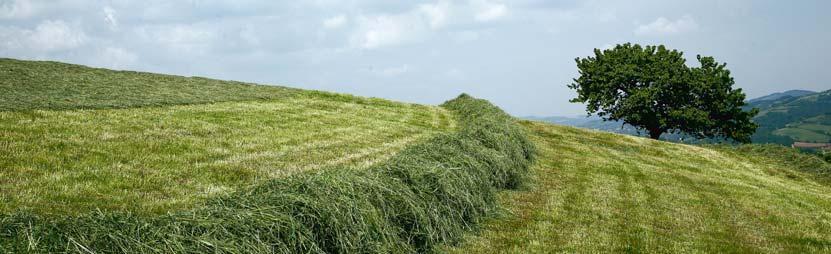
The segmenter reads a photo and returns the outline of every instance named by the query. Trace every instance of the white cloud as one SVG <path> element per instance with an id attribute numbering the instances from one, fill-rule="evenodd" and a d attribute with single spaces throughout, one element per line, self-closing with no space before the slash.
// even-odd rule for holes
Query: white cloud
<path id="1" fill-rule="evenodd" d="M 337 15 L 339 16 L 332 17 L 324 20 L 323 22 L 323 26 L 328 29 L 332 29 L 339 28 L 345 25 L 348 21 L 347 17 L 344 15 Z"/>
<path id="2" fill-rule="evenodd" d="M 116 30 L 118 27 L 118 19 L 117 21 L 116 13 L 114 9 L 108 6 L 107 6 L 103 8 L 104 18 L 105 21 L 112 30 Z"/>
<path id="3" fill-rule="evenodd" d="M 25 18 L 30 16 L 34 13 L 34 9 L 30 1 L 26 0 L 13 0 L 11 1 L 5 2 L 0 5 L 0 19 L 10 19 Z"/>
<path id="4" fill-rule="evenodd" d="M 38 25 L 33 33 L 31 34 L 30 39 L 33 44 L 34 48 L 42 49 L 47 51 L 64 50 L 71 49 L 79 46 L 85 42 L 87 36 L 79 29 L 73 29 L 66 23 L 62 21 L 50 21 L 48 20 Z"/>
<path id="5" fill-rule="evenodd" d="M 678 34 L 697 29 L 698 25 L 692 17 L 687 15 L 674 21 L 668 19 L 664 17 L 660 17 L 648 24 L 638 26 L 634 32 L 637 35 L 665 35 Z"/>
<path id="6" fill-rule="evenodd" d="M 0 27 L 0 40 L 6 42 L 0 46 L 5 50 L 25 50 L 43 53 L 57 51 L 67 50 L 79 47 L 86 42 L 87 37 L 81 29 L 72 26 L 61 20 L 46 20 L 37 25 L 34 29 L 24 29 L 16 27 Z"/>
<path id="7" fill-rule="evenodd" d="M 417 16 L 408 13 L 398 15 L 383 15 L 368 17 L 362 16 L 358 18 L 359 27 L 357 31 L 353 36 L 351 40 L 353 45 L 366 49 L 372 49 L 380 47 L 399 44 L 413 39 L 417 37 L 423 29 L 423 21 Z"/>
<path id="8" fill-rule="evenodd" d="M 365 16 L 363 15 L 356 18 L 356 27 L 350 40 L 353 47 L 368 49 L 372 49 L 400 44 L 425 38 L 439 30 L 454 30 L 458 28 L 467 29 L 461 32 L 451 32 L 452 39 L 458 42 L 465 42 L 478 39 L 480 34 L 469 27 L 475 23 L 492 22 L 505 17 L 508 13 L 508 7 L 503 4 L 485 0 L 455 1 L 439 0 L 429 4 L 422 4 L 413 9 L 397 14 L 386 14 Z"/>
<path id="9" fill-rule="evenodd" d="M 428 19 L 430 27 L 435 29 L 443 26 L 447 23 L 450 13 L 450 3 L 446 1 L 440 1 L 433 4 L 426 4 L 420 5 L 419 9 Z"/>
<path id="10" fill-rule="evenodd" d="M 492 3 L 488 1 L 475 1 L 471 4 L 477 9 L 475 16 L 475 20 L 481 22 L 486 22 L 496 20 L 503 17 L 507 15 L 508 9 L 504 4 L 498 3 Z"/>

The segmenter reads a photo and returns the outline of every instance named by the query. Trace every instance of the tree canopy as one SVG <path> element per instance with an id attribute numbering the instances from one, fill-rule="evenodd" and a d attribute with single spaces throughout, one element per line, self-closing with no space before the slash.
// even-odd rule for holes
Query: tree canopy
<path id="1" fill-rule="evenodd" d="M 717 63 L 713 57 L 697 56 L 700 67 L 688 67 L 681 51 L 668 49 L 664 46 L 644 46 L 628 43 L 604 50 L 594 49 L 594 56 L 575 58 L 580 76 L 567 86 L 579 94 L 570 102 L 585 103 L 589 114 L 595 113 L 603 119 L 609 121 L 620 121 L 647 131 L 651 138 L 658 139 L 662 133 L 683 133 L 699 138 L 724 138 L 747 143 L 757 127 L 751 120 L 758 112 L 757 108 L 747 111 L 741 110 L 745 103 L 745 96 L 740 88 L 733 88 L 734 81 L 724 63 Z"/>

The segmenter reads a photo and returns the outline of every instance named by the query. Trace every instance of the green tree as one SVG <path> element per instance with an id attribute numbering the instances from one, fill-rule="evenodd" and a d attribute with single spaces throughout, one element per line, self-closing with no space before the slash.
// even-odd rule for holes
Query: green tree
<path id="1" fill-rule="evenodd" d="M 577 91 L 577 97 L 570 102 L 585 103 L 589 114 L 595 113 L 606 121 L 620 121 L 648 132 L 651 138 L 658 139 L 662 133 L 683 133 L 699 138 L 724 138 L 745 143 L 750 141 L 750 137 L 758 126 L 750 120 L 758 113 L 757 109 L 743 111 L 745 96 L 740 88 L 733 89 L 734 81 L 725 64 L 719 64 L 711 57 L 696 56 L 701 67 L 688 67 L 681 51 L 668 49 L 662 45 L 658 46 L 644 46 L 628 43 L 605 50 L 594 49 L 594 56 L 576 59 L 579 75 L 568 87 Z"/>

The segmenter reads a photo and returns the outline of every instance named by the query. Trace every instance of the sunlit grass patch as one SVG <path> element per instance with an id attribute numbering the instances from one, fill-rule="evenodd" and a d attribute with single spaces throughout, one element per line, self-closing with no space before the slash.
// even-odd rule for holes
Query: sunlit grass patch
<path id="1" fill-rule="evenodd" d="M 409 145 L 388 159 L 361 170 L 343 165 L 313 172 L 301 172 L 285 177 L 279 177 L 223 195 L 207 199 L 203 204 L 190 209 L 155 215 L 142 215 L 120 211 L 100 211 L 66 216 L 46 217 L 24 211 L 0 216 L 0 252 L 161 253 L 397 253 L 430 252 L 437 246 L 454 243 L 496 210 L 495 196 L 496 190 L 516 188 L 524 182 L 534 156 L 534 146 L 514 119 L 486 101 L 464 95 L 440 105 L 452 113 L 458 125 L 451 133 L 440 133 L 424 141 Z M 439 123 L 441 117 L 432 117 Z"/>
<path id="2" fill-rule="evenodd" d="M 451 129 L 454 119 L 442 108 L 315 92 L 300 92 L 279 100 L 235 102 L 142 108 L 58 111 L 40 110 L 21 112 L 0 112 L 0 187 L 0 211 L 29 210 L 52 214 L 68 214 L 99 209 L 157 213 L 175 209 L 183 209 L 206 197 L 224 193 L 264 180 L 327 167 L 346 167 L 363 168 L 387 158 L 407 145 Z"/>
<path id="3" fill-rule="evenodd" d="M 614 134 L 524 121 L 539 152 L 537 163 L 532 168 L 536 180 L 529 191 L 511 191 L 500 194 L 499 201 L 508 208 L 508 215 L 487 223 L 484 230 L 468 238 L 463 246 L 448 250 L 460 253 L 524 253 L 577 252 L 588 253 L 611 252 L 688 253 L 703 252 L 822 253 L 831 251 L 831 188 L 803 167 L 816 167 L 821 160 L 806 162 L 788 159 L 793 154 L 778 152 L 766 157 L 754 146 L 736 149 L 682 145 Z"/>
<path id="4" fill-rule="evenodd" d="M 219 80 L 197 77 L 190 77 L 130 71 L 117 71 L 49 61 L 28 61 L 0 58 L 0 111 L 60 110 L 75 109 L 100 109 L 197 104 L 217 102 L 279 99 L 296 93 L 301 90 L 284 87 L 259 85 L 241 82 Z"/>

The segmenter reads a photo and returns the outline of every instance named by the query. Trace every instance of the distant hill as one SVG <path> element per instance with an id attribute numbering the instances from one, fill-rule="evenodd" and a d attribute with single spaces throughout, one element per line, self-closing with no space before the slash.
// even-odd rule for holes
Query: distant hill
<path id="1" fill-rule="evenodd" d="M 831 142 L 831 90 L 813 93 L 797 97 L 785 96 L 771 100 L 752 100 L 749 106 L 760 108 L 760 114 L 753 120 L 760 125 L 752 139 L 757 143 L 769 143 L 790 144 L 795 141 L 812 142 Z"/>
<path id="2" fill-rule="evenodd" d="M 816 94 L 816 92 L 804 90 L 790 90 L 783 92 L 775 93 L 757 98 L 752 99 L 747 101 L 748 105 L 744 109 L 757 108 L 761 110 L 759 111 L 765 110 L 774 106 L 789 102 L 797 99 L 801 97 L 813 94 Z"/>
<path id="3" fill-rule="evenodd" d="M 759 108 L 761 113 L 753 120 L 760 126 L 753 138 L 753 143 L 775 143 L 785 145 L 791 145 L 794 141 L 813 142 L 831 142 L 831 90 L 820 92 L 816 92 L 804 90 L 790 90 L 760 97 L 749 100 L 745 109 Z M 618 121 L 604 121 L 597 116 L 585 117 L 561 117 L 557 116 L 545 117 L 524 117 L 527 119 L 548 122 L 562 125 L 593 129 L 638 136 L 645 136 L 634 127 Z M 682 141 L 688 143 L 707 143 L 708 141 L 698 140 L 684 135 L 672 134 L 663 134 L 662 139 L 672 141 Z"/>
<path id="4" fill-rule="evenodd" d="M 805 90 L 790 90 L 788 91 L 775 93 L 760 97 L 749 100 L 748 103 L 756 103 L 766 101 L 774 101 L 789 97 L 800 97 L 813 94 L 817 92 Z"/>
<path id="5" fill-rule="evenodd" d="M 588 117 L 570 116 L 550 116 L 546 117 L 538 116 L 532 116 L 520 117 L 524 119 L 539 121 L 561 125 L 597 130 L 642 137 L 648 137 L 647 133 L 644 131 L 640 131 L 635 127 L 631 125 L 625 124 L 621 121 L 605 121 L 599 117 L 593 115 Z M 694 143 L 702 143 L 700 141 L 688 136 L 678 134 L 666 133 L 661 136 L 662 140 L 677 142 Z"/>
<path id="6" fill-rule="evenodd" d="M 585 124 L 598 121 L 602 121 L 601 119 L 595 116 L 588 116 L 590 117 L 582 116 L 526 116 L 521 118 L 552 123 L 569 126 L 581 126 Z"/>
<path id="7" fill-rule="evenodd" d="M 590 129 L 598 130 L 635 136 L 644 137 L 648 136 L 646 132 L 640 131 L 635 127 L 631 125 L 625 124 L 621 121 L 605 121 L 597 116 L 581 117 L 557 116 L 542 117 L 540 116 L 527 116 L 521 118 L 525 119 L 545 122 L 568 126 Z M 691 137 L 683 135 L 666 133 L 661 136 L 661 140 L 672 141 L 683 141 L 689 143 L 701 143 Z"/>

